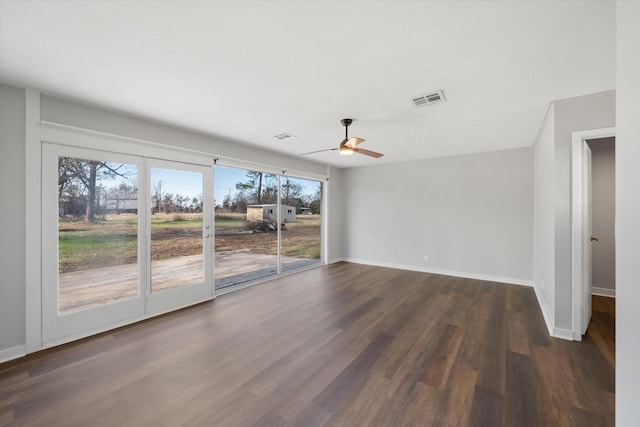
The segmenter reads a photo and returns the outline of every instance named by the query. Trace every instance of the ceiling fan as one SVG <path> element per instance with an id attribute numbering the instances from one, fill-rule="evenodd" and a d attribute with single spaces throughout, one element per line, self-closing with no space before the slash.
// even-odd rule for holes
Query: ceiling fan
<path id="1" fill-rule="evenodd" d="M 375 158 L 379 158 L 383 156 L 383 154 L 376 152 L 356 147 L 366 140 L 356 137 L 348 138 L 348 128 L 354 120 L 347 118 L 341 120 L 341 124 L 345 127 L 345 137 L 344 139 L 337 148 L 324 149 L 301 154 L 302 155 L 306 155 L 321 152 L 339 150 L 340 155 L 349 155 L 356 153 L 367 155 Z"/>

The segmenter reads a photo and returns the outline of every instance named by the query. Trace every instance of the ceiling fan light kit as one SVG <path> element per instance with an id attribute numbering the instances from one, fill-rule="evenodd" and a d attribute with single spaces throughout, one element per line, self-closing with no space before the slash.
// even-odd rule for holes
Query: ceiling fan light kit
<path id="1" fill-rule="evenodd" d="M 383 154 L 368 150 L 357 148 L 355 147 L 366 140 L 365 139 L 354 137 L 348 138 L 348 127 L 352 124 L 353 120 L 349 118 L 341 119 L 341 123 L 345 128 L 345 138 L 340 144 L 338 148 L 334 148 L 315 151 L 301 154 L 304 155 L 327 151 L 333 151 L 338 150 L 341 155 L 351 155 L 355 153 L 363 154 L 371 157 L 378 158 L 382 157 Z"/>

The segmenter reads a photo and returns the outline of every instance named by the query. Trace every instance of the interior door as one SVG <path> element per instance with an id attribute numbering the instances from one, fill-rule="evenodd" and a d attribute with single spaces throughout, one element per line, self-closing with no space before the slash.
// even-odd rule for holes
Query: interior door
<path id="1" fill-rule="evenodd" d="M 42 282 L 42 341 L 47 345 L 78 334 L 121 323 L 144 314 L 145 295 L 144 248 L 141 224 L 145 214 L 140 196 L 145 187 L 139 178 L 143 171 L 143 161 L 138 157 L 45 143 L 42 147 L 42 198 L 43 273 Z"/>
<path id="2" fill-rule="evenodd" d="M 207 166 L 161 160 L 147 159 L 149 186 L 148 197 L 150 213 L 147 223 L 148 249 L 150 260 L 148 273 L 149 279 L 147 309 L 149 314 L 156 314 L 213 298 L 212 262 L 213 258 L 213 233 L 212 226 L 213 194 L 212 187 L 213 183 L 212 168 Z"/>
<path id="3" fill-rule="evenodd" d="M 583 141 L 583 175 L 582 177 L 583 183 L 582 187 L 583 191 L 583 225 L 584 229 L 582 234 L 584 237 L 583 246 L 582 275 L 583 279 L 582 294 L 582 334 L 585 334 L 589 324 L 592 312 L 591 296 L 592 280 L 592 242 L 595 241 L 592 237 L 592 208 L 591 191 L 592 193 L 591 151 L 587 143 Z"/>

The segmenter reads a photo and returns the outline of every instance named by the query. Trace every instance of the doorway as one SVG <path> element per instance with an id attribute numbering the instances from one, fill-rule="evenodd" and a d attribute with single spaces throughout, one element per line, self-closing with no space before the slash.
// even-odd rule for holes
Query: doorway
<path id="1" fill-rule="evenodd" d="M 602 215 L 614 207 L 610 206 L 603 210 L 602 204 L 614 201 L 614 194 L 601 194 L 607 191 L 611 192 L 611 184 L 615 192 L 615 183 L 602 183 L 602 166 L 601 151 L 611 150 L 606 144 L 614 142 L 615 128 L 605 128 L 572 133 L 572 211 L 571 215 L 572 231 L 572 331 L 574 340 L 580 341 L 588 328 L 592 312 L 591 301 L 594 288 L 592 281 L 593 277 L 593 249 L 602 241 L 598 233 L 603 235 L 606 246 L 613 245 L 613 231 L 603 226 Z M 602 294 L 601 289 L 614 289 L 615 285 L 610 278 L 603 287 L 602 278 L 607 274 L 602 271 L 602 262 L 614 264 L 609 268 L 615 272 L 615 258 L 603 257 L 604 247 L 597 247 L 596 254 L 599 258 L 596 288 L 596 294 Z M 596 228 L 593 227 L 593 177 L 599 180 L 596 184 L 597 191 Z M 592 146 L 597 148 L 597 165 L 599 169 L 595 175 L 592 170 Z M 605 175 L 614 176 L 614 170 L 605 171 Z M 606 218 L 605 223 L 609 222 L 613 228 L 613 218 Z M 614 155 L 610 151 L 606 155 Z"/>
<path id="2" fill-rule="evenodd" d="M 42 148 L 42 343 L 46 346 L 53 345 L 213 298 L 212 259 L 213 178 L 211 165 L 156 159 L 138 155 L 43 142 Z"/>
<path id="3" fill-rule="evenodd" d="M 592 184 L 591 188 L 592 196 L 592 233 L 599 239 L 592 244 L 592 294 L 608 297 L 615 297 L 615 185 L 615 137 L 593 139 L 586 141 L 592 152 Z"/>

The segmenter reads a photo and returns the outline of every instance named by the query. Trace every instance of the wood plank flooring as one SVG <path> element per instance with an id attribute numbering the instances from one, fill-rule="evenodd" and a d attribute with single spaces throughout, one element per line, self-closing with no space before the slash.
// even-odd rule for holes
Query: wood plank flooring
<path id="1" fill-rule="evenodd" d="M 345 263 L 340 263 L 296 274 L 222 296 L 216 300 L 0 365 L 0 425 L 95 426 L 193 425 L 230 426 L 614 426 L 615 312 L 613 300 L 594 298 L 592 323 L 583 342 L 569 342 L 549 337 L 532 288 Z"/>

